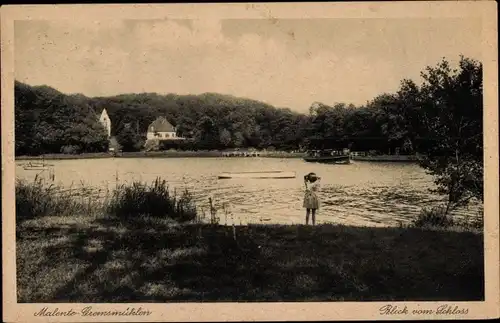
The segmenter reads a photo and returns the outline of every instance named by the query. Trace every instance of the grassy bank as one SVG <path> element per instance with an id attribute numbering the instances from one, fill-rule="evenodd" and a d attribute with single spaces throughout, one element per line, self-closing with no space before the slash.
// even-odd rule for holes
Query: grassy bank
<path id="1" fill-rule="evenodd" d="M 161 301 L 320 301 L 332 300 L 343 301 L 436 300 L 483 300 L 483 251 L 482 236 L 474 233 L 392 228 L 362 228 L 331 225 L 309 226 L 236 226 L 233 240 L 233 227 L 196 224 L 192 225 L 177 225 L 167 221 L 141 217 L 127 223 L 107 218 L 47 217 L 24 222 L 19 227 L 17 233 L 18 302 L 138 302 Z"/>
<path id="2" fill-rule="evenodd" d="M 84 197 L 74 197 L 72 204 L 59 205 L 68 199 L 56 199 L 42 188 L 42 194 L 28 185 L 15 203 L 27 214 L 17 214 L 17 290 L 19 302 L 127 302 L 180 301 L 332 301 L 446 300 L 451 301 L 484 299 L 483 237 L 480 233 L 411 228 L 369 228 L 326 224 L 313 227 L 300 225 L 272 225 L 228 226 L 201 223 L 200 216 L 193 213 L 189 195 L 171 195 L 161 180 L 148 186 L 136 184 L 122 187 L 88 213 L 76 213 L 80 204 L 86 201 Z"/>

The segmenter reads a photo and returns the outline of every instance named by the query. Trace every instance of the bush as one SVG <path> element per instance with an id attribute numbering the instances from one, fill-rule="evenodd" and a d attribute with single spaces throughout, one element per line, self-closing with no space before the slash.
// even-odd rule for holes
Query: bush
<path id="1" fill-rule="evenodd" d="M 177 197 L 175 193 L 171 196 L 165 180 L 158 178 L 150 185 L 139 182 L 135 182 L 128 186 L 124 185 L 117 187 L 108 206 L 108 213 L 115 216 L 123 218 L 127 218 L 131 216 L 144 215 L 155 217 L 167 217 L 175 220 L 179 222 L 193 221 L 196 217 L 196 209 L 191 196 L 187 189 L 181 196 Z"/>
<path id="2" fill-rule="evenodd" d="M 127 126 L 120 132 L 116 135 L 116 139 L 121 148 L 125 152 L 131 152 L 140 151 L 147 139 L 135 131 L 131 127 Z"/>
<path id="3" fill-rule="evenodd" d="M 431 226 L 436 227 L 449 227 L 455 224 L 452 218 L 447 215 L 446 208 L 439 206 L 440 207 L 435 207 L 428 209 L 423 209 L 421 213 L 412 221 L 412 227 L 427 227 Z"/>
<path id="4" fill-rule="evenodd" d="M 79 154 L 81 151 L 81 147 L 76 145 L 66 145 L 61 148 L 61 153 L 66 154 Z"/>
<path id="5" fill-rule="evenodd" d="M 484 228 L 484 214 L 482 210 L 475 215 L 467 215 L 464 219 L 460 220 L 457 224 L 461 227 L 467 230 L 483 230 Z"/>

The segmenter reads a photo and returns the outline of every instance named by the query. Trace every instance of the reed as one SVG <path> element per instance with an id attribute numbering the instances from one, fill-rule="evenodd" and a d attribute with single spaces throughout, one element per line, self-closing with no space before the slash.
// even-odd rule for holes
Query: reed
<path id="1" fill-rule="evenodd" d="M 110 201 L 107 206 L 107 214 L 123 218 L 138 216 L 146 216 L 168 218 L 181 222 L 191 221 L 196 219 L 196 208 L 191 194 L 187 189 L 178 197 L 176 191 L 171 195 L 166 181 L 160 178 L 156 178 L 151 184 L 144 183 L 136 181 L 128 185 L 119 185 L 114 191 Z"/>
<path id="2" fill-rule="evenodd" d="M 89 190 L 83 189 L 65 189 L 52 183 L 48 184 L 42 178 L 36 177 L 33 182 L 29 182 L 22 180 L 17 180 L 15 189 L 16 191 L 16 220 L 23 220 L 46 216 L 65 216 L 94 215 L 102 211 L 102 206 Z"/>
<path id="3" fill-rule="evenodd" d="M 16 216 L 17 220 L 23 220 L 47 216 L 73 216 L 82 215 L 95 216 L 99 215 L 108 216 L 113 216 L 123 219 L 140 216 L 160 217 L 173 219 L 179 222 L 191 221 L 196 219 L 196 207 L 191 194 L 186 190 L 179 195 L 175 192 L 171 195 L 166 181 L 158 178 L 150 184 L 137 181 L 126 184 L 117 184 L 113 191 L 98 189 L 86 188 L 83 183 L 79 188 L 72 185 L 67 189 L 45 181 L 37 176 L 33 182 L 21 180 L 16 181 Z"/>

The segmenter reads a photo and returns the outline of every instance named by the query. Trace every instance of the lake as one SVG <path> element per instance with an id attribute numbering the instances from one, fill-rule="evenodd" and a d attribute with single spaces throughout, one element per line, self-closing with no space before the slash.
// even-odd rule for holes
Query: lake
<path id="1" fill-rule="evenodd" d="M 317 224 L 326 222 L 365 226 L 394 226 L 400 223 L 407 223 L 424 208 L 435 205 L 442 197 L 431 194 L 428 189 L 434 188 L 432 177 L 416 164 L 408 163 L 384 163 L 356 161 L 349 165 L 332 165 L 308 163 L 298 158 L 234 158 L 117 158 L 95 159 L 50 160 L 46 163 L 54 164 L 55 183 L 68 187 L 90 186 L 99 189 L 113 188 L 117 182 L 125 183 L 137 180 L 152 182 L 157 176 L 167 180 L 171 189 L 180 191 L 186 188 L 193 193 L 200 211 L 205 210 L 208 217 L 208 198 L 211 196 L 219 210 L 218 215 L 222 224 L 271 223 L 303 224 L 305 211 L 302 207 L 304 188 L 303 176 L 312 171 L 322 177 L 320 197 L 321 207 L 317 215 Z M 218 179 L 217 175 L 222 172 L 265 171 L 271 170 L 295 171 L 298 177 L 292 179 Z M 25 170 L 20 166 L 28 161 L 16 161 L 16 178 L 31 180 L 41 171 Z M 483 210 L 481 205 L 474 205 L 458 211 L 459 216 L 474 215 Z M 47 172 L 38 175 L 44 176 Z"/>

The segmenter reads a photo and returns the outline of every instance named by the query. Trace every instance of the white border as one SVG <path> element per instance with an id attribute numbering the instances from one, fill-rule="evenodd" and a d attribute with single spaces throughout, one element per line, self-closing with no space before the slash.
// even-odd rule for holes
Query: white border
<path id="1" fill-rule="evenodd" d="M 499 317 L 499 261 L 498 150 L 497 24 L 496 3 L 492 1 L 434 1 L 429 2 L 292 3 L 218 4 L 180 4 L 74 5 L 6 6 L 1 7 L 1 77 L 2 157 L 3 275 L 3 297 L 4 321 L 60 322 L 65 321 L 202 321 L 349 320 L 441 319 L 462 318 L 474 319 Z M 167 304 L 151 303 L 137 304 L 17 304 L 16 297 L 14 189 L 14 177 L 13 89 L 14 73 L 13 20 L 34 19 L 60 19 L 62 16 L 71 19 L 89 19 L 77 17 L 91 17 L 95 19 L 149 19 L 168 18 L 183 19 L 215 17 L 219 19 L 230 18 L 253 18 L 262 19 L 285 18 L 389 18 L 448 17 L 481 18 L 483 22 L 483 53 L 485 110 L 484 114 L 485 198 L 485 246 L 486 302 L 455 302 L 451 304 L 469 308 L 467 315 L 425 317 L 413 315 L 380 316 L 378 309 L 387 302 L 273 303 L 185 303 Z M 123 318 L 117 317 L 36 317 L 32 314 L 45 306 L 67 310 L 71 308 L 76 311 L 88 305 L 92 305 L 95 310 L 122 310 L 132 306 L 146 308 L 154 313 L 144 318 L 136 316 Z M 395 302 L 413 308 L 432 308 L 449 302 Z"/>

